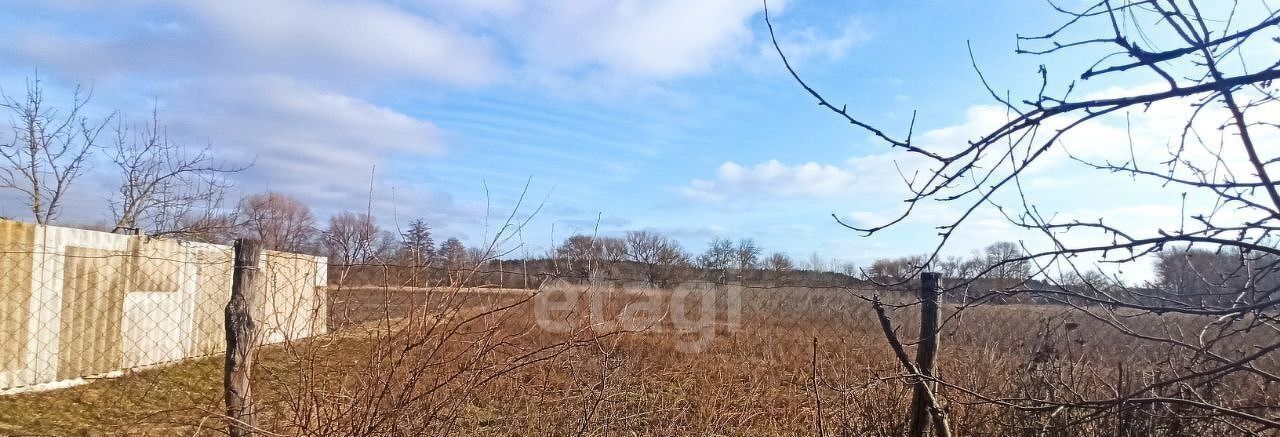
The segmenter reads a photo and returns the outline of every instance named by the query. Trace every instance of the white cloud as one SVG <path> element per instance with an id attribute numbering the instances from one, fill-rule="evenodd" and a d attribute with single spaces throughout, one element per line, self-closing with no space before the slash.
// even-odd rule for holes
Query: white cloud
<path id="1" fill-rule="evenodd" d="M 840 164 L 809 163 L 786 164 L 776 159 L 748 166 L 729 161 L 722 164 L 711 179 L 696 179 L 680 189 L 680 193 L 690 199 L 711 203 L 723 202 L 732 198 L 775 198 L 814 197 L 828 198 L 840 196 L 894 193 L 907 196 L 906 180 L 925 174 L 939 164 L 917 154 L 895 149 L 879 153 L 851 158 Z M 965 121 L 960 124 L 931 130 L 917 134 L 916 144 L 933 151 L 952 152 L 964 148 L 971 139 L 1002 124 L 1006 120 L 1004 112 L 993 106 L 975 106 L 967 109 Z"/>
<path id="2" fill-rule="evenodd" d="M 1174 100 L 1083 123 L 1073 128 L 1049 154 L 1041 157 L 1021 181 L 1029 204 L 1042 217 L 1057 223 L 1103 221 L 1141 239 L 1156 235 L 1158 230 L 1195 229 L 1194 214 L 1207 214 L 1219 225 L 1234 226 L 1264 218 L 1253 210 L 1242 211 L 1234 206 L 1214 207 L 1219 198 L 1206 190 L 1161 184 L 1159 179 L 1094 170 L 1069 159 L 1066 153 L 1091 161 L 1121 165 L 1136 159 L 1141 169 L 1164 173 L 1184 127 L 1194 107 L 1191 100 Z M 691 181 L 681 190 L 688 198 L 709 203 L 769 199 L 775 204 L 803 208 L 811 198 L 822 198 L 858 208 L 841 216 L 856 226 L 882 225 L 899 214 L 906 205 L 896 201 L 909 195 L 893 166 L 896 162 L 909 178 L 917 170 L 927 171 L 933 164 L 908 153 L 897 151 L 864 156 L 839 163 L 810 162 L 790 165 L 774 159 L 756 164 L 723 163 L 711 177 Z M 1180 156 L 1205 168 L 1211 178 L 1253 182 L 1257 179 L 1225 110 L 1216 104 L 1202 108 L 1193 127 L 1199 135 Z M 962 225 L 943 252 L 961 254 L 999 240 L 1022 240 L 1035 251 L 1052 248 L 1043 234 L 1018 228 L 994 207 L 982 204 Z M 953 152 L 1008 121 L 1008 115 L 998 106 L 982 105 L 969 107 L 960 123 L 916 133 L 916 144 L 934 151 Z M 920 241 L 941 231 L 936 227 L 953 223 L 964 211 L 959 203 L 930 200 L 918 204 L 908 219 L 876 235 L 882 238 Z M 1112 237 L 1088 228 L 1077 228 L 1059 238 L 1073 248 L 1111 243 Z M 1012 185 L 991 199 L 1005 207 L 1003 211 L 1017 219 L 1023 205 Z M 1003 146 L 996 146 L 979 166 L 982 171 L 996 169 L 999 177 L 1009 173 Z M 1256 144 L 1280 143 L 1280 130 L 1259 123 L 1252 131 Z M 1280 104 L 1270 103 L 1251 109 L 1251 121 L 1280 118 Z M 1033 142 L 1037 147 L 1065 125 L 1060 120 L 1042 125 Z M 1143 279 L 1150 271 L 1140 264 L 1129 268 L 1129 278 Z M 1260 191 L 1243 195 L 1263 204 L 1269 203 Z M 1185 179 L 1197 179 L 1184 165 L 1175 174 Z M 1278 158 L 1272 149 L 1261 149 L 1263 161 Z M 1142 90 L 1108 90 L 1109 95 L 1130 94 Z M 972 180 L 959 183 L 953 192 L 971 187 Z M 1111 252 L 1112 257 L 1128 253 Z M 1184 201 L 1181 193 L 1190 191 Z"/>
<path id="3" fill-rule="evenodd" d="M 315 69 L 347 71 L 358 77 L 371 73 L 428 78 L 456 84 L 478 84 L 492 80 L 499 69 L 487 42 L 483 39 L 393 7 L 374 3 L 342 3 L 295 0 L 264 2 L 248 0 L 214 2 L 196 1 L 188 5 L 206 25 L 210 33 L 217 34 L 228 44 L 225 49 L 254 55 L 254 62 L 275 64 L 287 69 L 299 68 L 311 72 Z"/>
<path id="4" fill-rule="evenodd" d="M 1178 150 L 1184 128 L 1198 104 L 1194 99 L 1172 99 L 1149 106 L 1139 107 L 1090 120 L 1071 127 L 1050 150 L 1023 173 L 1025 183 L 1031 188 L 1050 187 L 1054 184 L 1088 182 L 1114 177 L 1114 173 L 1092 169 L 1069 158 L 1074 157 L 1096 164 L 1135 165 L 1146 171 L 1165 173 L 1169 171 L 1167 164 L 1176 155 L 1179 160 L 1196 163 L 1206 176 L 1219 182 L 1228 180 L 1256 182 L 1255 172 L 1230 122 L 1230 113 L 1220 104 L 1212 104 L 1199 109 L 1187 137 L 1186 148 Z M 1001 106 L 977 105 L 968 108 L 961 123 L 929 130 L 916 135 L 916 146 L 945 155 L 955 152 L 1006 123 L 1012 117 Z M 1072 119 L 1061 118 L 1044 123 L 1033 135 L 1025 138 L 1014 158 L 1021 160 L 1026 157 L 1027 146 L 1033 150 L 1066 127 Z M 1007 147 L 1000 143 L 983 155 L 979 167 L 985 170 L 1000 166 L 1005 168 L 995 173 L 1002 176 L 1008 173 Z M 1280 141 L 1280 129 L 1258 124 L 1251 131 L 1256 144 L 1269 144 Z M 1250 120 L 1262 120 L 1280 117 L 1280 104 L 1272 102 L 1251 109 Z M 1153 87 L 1138 87 L 1131 89 L 1113 89 L 1091 96 L 1099 98 L 1150 92 Z M 913 161 L 897 160 L 906 174 L 927 169 L 933 163 L 917 159 Z M 1174 171 L 1174 177 L 1194 181 L 1203 175 L 1180 164 Z M 1163 187 L 1153 184 L 1152 191 L 1186 190 L 1185 186 Z M 1139 176 L 1138 180 L 1144 182 L 1160 182 L 1147 176 Z M 1265 160 L 1276 157 L 1272 154 L 1261 158 Z"/>
<path id="5" fill-rule="evenodd" d="M 392 202 L 383 188 L 397 185 L 396 202 L 409 209 L 413 203 L 440 204 L 427 211 L 452 210 L 471 215 L 470 205 L 457 205 L 449 196 L 423 189 L 390 172 L 398 157 L 442 154 L 445 147 L 434 124 L 385 105 L 386 90 L 423 81 L 442 88 L 498 85 L 501 92 L 541 87 L 652 90 L 684 77 L 705 74 L 753 55 L 760 44 L 759 0 L 560 2 L 556 1 L 462 0 L 351 2 L 300 0 L 219 2 L 131 0 L 109 4 L 75 1 L 14 5 L 17 26 L 0 31 L 0 65 L 17 68 L 34 65 L 66 82 L 97 82 L 102 106 L 138 111 L 140 102 L 158 99 L 172 132 L 192 144 L 210 143 L 218 155 L 241 163 L 256 158 L 254 168 L 237 177 L 243 190 L 275 189 L 299 195 L 319 209 L 363 208 L 371 166 L 379 168 L 379 194 L 374 207 L 389 211 Z M 692 184 L 686 194 L 716 200 L 764 189 L 783 195 L 830 197 L 884 185 L 881 175 L 897 180 L 888 154 L 833 165 L 777 162 L 725 168 L 716 179 Z M 802 28 L 781 35 L 799 58 L 839 59 L 866 36 L 857 20 L 836 28 Z M 781 2 L 770 2 L 771 12 L 782 13 Z"/>
<path id="6" fill-rule="evenodd" d="M 525 12 L 529 8 L 529 3 L 523 0 L 419 0 L 421 1 L 402 2 L 403 6 L 413 9 L 422 13 L 431 13 L 448 17 L 453 21 L 464 22 L 471 24 L 480 23 L 498 18 L 508 18 Z"/>
<path id="7" fill-rule="evenodd" d="M 846 215 L 846 222 L 854 226 L 862 228 L 868 228 L 885 224 L 889 220 L 883 215 L 875 212 L 865 211 L 852 211 Z"/>
<path id="8" fill-rule="evenodd" d="M 314 208 L 319 218 L 340 209 L 363 210 L 372 199 L 374 209 L 390 226 L 393 212 L 421 211 L 441 227 L 480 215 L 475 206 L 457 203 L 451 196 L 388 174 L 394 158 L 442 155 L 441 131 L 432 123 L 350 96 L 328 91 L 283 77 L 258 76 L 239 78 L 219 77 L 175 84 L 158 100 L 159 114 L 174 139 L 196 149 L 208 144 L 215 159 L 233 167 L 253 163 L 246 171 L 228 176 L 237 187 L 227 202 L 234 203 L 237 195 L 272 190 L 296 196 Z M 89 222 L 105 219 L 105 203 L 118 179 L 111 166 L 101 162 L 74 184 L 67 203 L 82 206 L 65 210 L 65 222 Z M 0 196 L 0 213 L 21 216 L 21 209 L 12 195 Z M 369 199 L 369 176 L 375 165 L 378 169 L 374 198 Z M 120 115 L 126 121 L 135 121 L 147 115 L 133 111 Z M 393 198 L 390 188 L 397 187 Z"/>
<path id="9" fill-rule="evenodd" d="M 692 198 L 713 201 L 721 201 L 731 197 L 744 195 L 787 196 L 827 196 L 845 193 L 853 190 L 858 179 L 856 174 L 847 169 L 831 165 L 824 165 L 812 162 L 796 165 L 786 165 L 775 159 L 748 168 L 733 162 L 726 162 L 720 166 L 713 181 L 695 180 L 681 192 Z"/>
<path id="10" fill-rule="evenodd" d="M 169 122 L 172 131 L 192 140 L 207 141 L 219 155 L 241 162 L 255 161 L 254 166 L 240 178 L 248 190 L 277 189 L 307 197 L 319 204 L 359 206 L 367 196 L 369 172 L 375 165 L 385 172 L 387 161 L 396 155 L 427 156 L 443 153 L 439 129 L 431 123 L 349 96 L 323 90 L 286 78 L 268 76 L 241 78 L 215 78 L 183 84 L 162 102 L 162 114 Z"/>
<path id="11" fill-rule="evenodd" d="M 711 202 L 719 202 L 735 198 L 791 198 L 802 197 L 827 198 L 857 194 L 887 193 L 902 188 L 902 179 L 898 172 L 899 167 L 909 174 L 914 169 L 927 164 L 916 157 L 897 150 L 884 153 L 852 158 L 839 165 L 811 162 L 789 165 L 775 159 L 750 166 L 741 165 L 734 162 L 726 162 L 719 167 L 713 180 L 694 179 L 687 187 L 682 187 L 680 192 L 688 198 Z"/>
<path id="12" fill-rule="evenodd" d="M 662 93 L 664 82 L 706 73 L 725 65 L 733 66 L 761 42 L 754 29 L 762 4 L 752 0 L 559 2 L 543 2 L 435 0 L 423 2 L 333 2 L 314 0 L 287 0 L 260 2 L 250 0 L 161 2 L 140 0 L 119 4 L 75 2 L 23 5 L 20 14 L 34 18 L 5 32 L 11 36 L 0 42 L 0 53 L 17 62 L 73 72 L 80 82 L 144 75 L 263 74 L 298 76 L 350 91 L 388 81 L 422 81 L 465 86 L 517 83 L 561 94 L 612 95 L 623 89 L 628 93 Z M 807 27 L 786 35 L 797 56 L 837 58 L 866 36 L 856 20 L 830 34 Z M 783 12 L 783 4 L 770 4 L 776 14 Z"/>
<path id="13" fill-rule="evenodd" d="M 706 72 L 718 62 L 742 48 L 753 37 L 746 21 L 761 10 L 761 3 L 749 0 L 713 0 L 692 2 L 677 0 L 646 1 L 624 0 L 613 2 L 544 2 L 534 7 L 512 30 L 523 37 L 512 37 L 513 42 L 521 46 L 525 62 L 535 70 L 569 74 L 602 70 L 610 75 L 644 79 L 669 79 L 689 74 Z"/>
<path id="14" fill-rule="evenodd" d="M 963 121 L 957 124 L 928 130 L 917 134 L 914 141 L 918 146 L 934 152 L 943 154 L 956 152 L 968 146 L 969 142 L 978 138 L 994 130 L 1007 122 L 1009 117 L 1003 108 L 991 105 L 975 105 L 965 109 L 965 117 Z"/>
<path id="15" fill-rule="evenodd" d="M 783 33 L 777 37 L 779 45 L 793 65 L 816 61 L 834 62 L 843 59 L 852 48 L 871 39 L 871 33 L 861 21 L 855 18 L 847 21 L 832 33 L 814 26 L 807 26 L 801 29 L 785 31 L 786 25 L 775 26 L 775 30 Z M 771 42 L 766 40 L 758 48 L 760 58 L 776 62 L 777 52 Z"/>
<path id="16" fill-rule="evenodd" d="M 505 72 L 489 40 L 389 5 L 374 3 L 343 3 L 296 0 L 261 2 L 246 0 L 225 1 L 139 2 L 124 6 L 91 3 L 59 6 L 62 12 L 74 11 L 106 27 L 89 29 L 56 29 L 35 20 L 0 44 L 4 52 L 43 66 L 55 66 L 93 78 L 129 72 L 156 73 L 186 72 L 191 73 L 294 74 L 316 79 L 373 81 L 394 78 L 426 80 L 457 85 L 476 85 L 494 82 Z"/>

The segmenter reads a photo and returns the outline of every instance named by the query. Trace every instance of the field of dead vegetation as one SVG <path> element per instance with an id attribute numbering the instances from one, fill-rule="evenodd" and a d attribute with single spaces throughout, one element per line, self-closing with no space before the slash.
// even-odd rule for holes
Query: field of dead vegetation
<path id="1" fill-rule="evenodd" d="M 563 287 L 541 291 L 474 289 L 395 289 L 373 287 L 331 290 L 329 335 L 260 348 L 254 375 L 254 393 L 262 435 L 817 435 L 902 435 L 912 387 L 887 345 L 867 299 L 872 292 L 836 289 L 707 287 L 672 291 Z M 1004 305 L 945 310 L 939 378 L 965 389 L 942 388 L 943 403 L 957 435 L 1114 435 L 1120 430 L 1150 435 L 1229 434 L 1239 430 L 1197 420 L 1193 410 L 1160 411 L 1121 407 L 1120 414 L 1090 416 L 1088 411 L 1021 411 L 992 401 L 1021 398 L 1083 400 L 1113 396 L 1116 390 L 1178 367 L 1157 346 L 1114 333 L 1105 323 L 1049 306 Z M 210 357 L 55 391 L 0 397 L 0 435 L 222 435 L 222 357 Z M 1244 379 L 1225 382 L 1221 402 L 1275 401 L 1276 388 Z M 914 340 L 915 305 L 890 310 L 901 338 Z M 911 300 L 886 294 L 886 301 L 907 304 Z"/>

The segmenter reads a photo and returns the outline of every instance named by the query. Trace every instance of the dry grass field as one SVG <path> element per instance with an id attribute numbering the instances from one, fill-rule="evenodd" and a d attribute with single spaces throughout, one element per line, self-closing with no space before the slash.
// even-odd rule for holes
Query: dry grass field
<path id="1" fill-rule="evenodd" d="M 331 335 L 260 349 L 254 387 L 260 425 L 273 435 L 816 435 L 902 435 L 912 388 L 884 340 L 864 292 L 833 289 L 704 289 L 680 292 L 588 289 L 530 291 L 354 288 L 331 292 Z M 943 388 L 944 403 L 957 435 L 1218 435 L 1247 431 L 1197 419 L 1196 411 L 1160 411 L 1118 407 L 1115 414 L 1091 416 L 1088 412 L 1020 411 L 979 401 L 984 398 L 1093 399 L 1179 366 L 1155 345 L 1112 333 L 1106 325 L 1053 307 L 1008 305 L 946 310 L 939 366 L 942 378 L 973 392 Z M 211 357 L 56 391 L 0 397 L 0 435 L 222 435 L 221 357 Z M 1225 383 L 1220 402 L 1243 405 L 1259 400 L 1273 405 L 1280 394 L 1272 386 L 1241 379 Z M 903 339 L 913 339 L 914 306 L 905 306 L 892 312 Z M 706 314 L 700 313 L 704 296 L 715 296 Z M 733 293 L 740 297 L 740 318 L 734 315 Z"/>

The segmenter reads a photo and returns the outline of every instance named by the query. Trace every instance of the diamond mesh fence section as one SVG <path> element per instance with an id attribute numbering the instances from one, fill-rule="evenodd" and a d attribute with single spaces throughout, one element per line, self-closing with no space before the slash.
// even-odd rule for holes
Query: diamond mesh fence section
<path id="1" fill-rule="evenodd" d="M 0 303 L 0 389 L 10 392 L 37 390 L 144 369 L 185 359 L 219 354 L 225 351 L 224 308 L 231 288 L 232 248 L 227 246 L 0 221 L 0 284 L 4 285 Z M 256 302 L 264 342 L 273 342 L 325 332 L 323 297 L 323 257 L 269 252 L 261 262 L 267 278 L 264 285 L 272 289 Z"/>
<path id="2" fill-rule="evenodd" d="M 273 435 L 899 435 L 906 432 L 913 388 L 921 379 L 907 370 L 886 341 L 895 338 L 913 356 L 920 336 L 921 307 L 914 284 L 890 289 L 838 274 L 797 271 L 649 271 L 633 265 L 625 269 L 559 269 L 531 261 L 487 260 L 467 264 L 378 262 L 334 264 L 315 256 L 263 251 L 250 303 L 258 329 L 252 383 L 257 424 Z M 7 388 L 125 373 L 124 377 L 67 389 L 0 397 L 0 429 L 49 434 L 81 433 L 219 435 L 226 431 L 222 394 L 223 315 L 233 276 L 231 247 L 0 222 L 2 376 Z M 1273 332 L 1239 321 L 1187 315 L 1157 319 L 1141 311 L 1050 301 L 1028 292 L 979 293 L 957 288 L 944 290 L 935 390 L 952 428 L 959 435 L 1214 435 L 1249 434 L 1248 418 L 1204 413 L 1198 406 L 1088 405 L 1138 386 L 1149 396 L 1173 398 L 1191 387 L 1207 401 L 1264 416 L 1273 413 L 1280 393 L 1265 377 L 1279 367 L 1261 345 L 1274 344 Z M 1250 373 L 1208 379 L 1206 371 L 1251 355 Z M 1205 339 L 1206 326 L 1221 333 L 1195 356 L 1184 346 Z M 1022 408 L 1027 399 L 1068 409 Z M 1191 385 L 1157 385 L 1174 377 Z"/>

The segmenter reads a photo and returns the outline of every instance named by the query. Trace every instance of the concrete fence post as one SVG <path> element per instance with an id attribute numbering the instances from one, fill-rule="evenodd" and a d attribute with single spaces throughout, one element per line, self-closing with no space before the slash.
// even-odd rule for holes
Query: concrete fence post
<path id="1" fill-rule="evenodd" d="M 235 243 L 231 296 L 225 310 L 226 352 L 224 374 L 224 391 L 228 422 L 228 432 L 231 437 L 247 437 L 255 435 L 256 425 L 250 380 L 253 361 L 253 350 L 256 344 L 256 324 L 252 316 L 252 309 L 258 293 L 258 261 L 260 253 L 260 242 L 249 239 L 237 239 Z"/>

